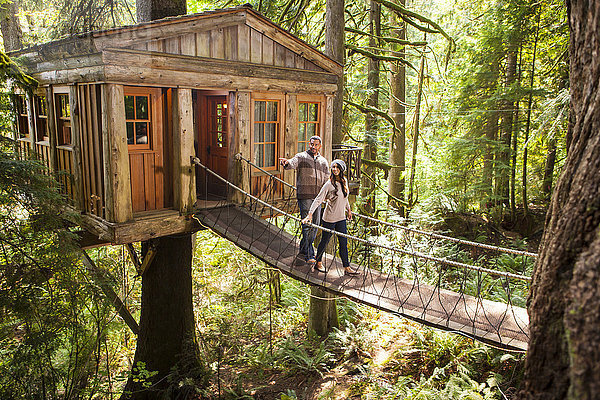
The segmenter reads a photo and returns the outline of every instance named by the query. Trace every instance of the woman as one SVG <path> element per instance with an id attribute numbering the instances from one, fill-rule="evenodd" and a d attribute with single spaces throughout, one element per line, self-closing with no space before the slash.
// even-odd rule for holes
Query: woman
<path id="1" fill-rule="evenodd" d="M 347 235 L 347 228 L 346 211 L 348 214 L 348 220 L 352 220 L 352 214 L 348 199 L 349 190 L 347 182 L 344 176 L 346 169 L 346 164 L 341 160 L 334 160 L 331 164 L 331 172 L 330 179 L 325 182 L 310 208 L 308 214 L 301 222 L 305 224 L 311 220 L 312 215 L 325 199 L 328 202 L 322 217 L 322 227 L 342 233 Z M 343 236 L 338 236 L 339 249 L 339 253 L 344 269 L 346 275 L 356 275 L 359 273 L 351 269 L 348 255 L 347 238 Z M 323 230 L 321 240 L 318 247 L 316 257 L 316 262 L 313 269 L 322 272 L 326 272 L 321 260 L 332 233 Z"/>

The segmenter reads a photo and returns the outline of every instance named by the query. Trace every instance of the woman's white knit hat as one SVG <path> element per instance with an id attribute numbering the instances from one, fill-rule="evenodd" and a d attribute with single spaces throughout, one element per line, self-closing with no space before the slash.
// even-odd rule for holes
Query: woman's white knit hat
<path id="1" fill-rule="evenodd" d="M 337 164 L 339 169 L 343 172 L 345 172 L 347 168 L 347 167 L 344 161 L 339 159 L 338 159 L 331 161 L 331 166 L 334 166 L 332 165 Z"/>

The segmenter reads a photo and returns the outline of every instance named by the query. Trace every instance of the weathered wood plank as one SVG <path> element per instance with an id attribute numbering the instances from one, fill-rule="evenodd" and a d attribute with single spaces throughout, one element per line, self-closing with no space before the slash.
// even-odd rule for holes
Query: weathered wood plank
<path id="1" fill-rule="evenodd" d="M 285 49 L 285 61 L 284 66 L 290 68 L 295 68 L 295 62 L 296 54 L 290 50 L 286 48 Z"/>
<path id="2" fill-rule="evenodd" d="M 223 59 L 225 58 L 224 39 L 224 35 L 223 28 L 220 28 L 211 30 L 210 40 L 211 46 L 211 58 Z"/>
<path id="3" fill-rule="evenodd" d="M 168 70 L 194 72 L 198 73 L 199 77 L 206 74 L 232 75 L 232 77 L 224 76 L 225 79 L 233 79 L 237 76 L 271 78 L 294 81 L 336 84 L 338 79 L 334 74 L 318 72 L 312 72 L 283 67 L 268 66 L 224 60 L 209 59 L 189 56 L 141 52 L 130 50 L 107 50 L 104 54 L 104 58 L 107 64 L 105 70 L 108 79 L 113 80 L 113 77 L 108 75 L 112 66 L 126 66 L 134 70 L 140 67 L 148 67 L 158 70 L 164 69 Z"/>
<path id="4" fill-rule="evenodd" d="M 253 29 L 250 29 L 250 62 L 260 64 L 262 63 L 262 41 L 263 35 L 259 32 Z"/>
<path id="5" fill-rule="evenodd" d="M 332 160 L 333 137 L 332 139 L 333 123 L 334 101 L 334 96 L 328 95 L 326 98 L 326 106 L 324 112 L 322 112 L 322 117 L 324 121 L 324 131 L 322 135 L 323 141 L 324 154 L 327 160 Z"/>
<path id="6" fill-rule="evenodd" d="M 210 57 L 211 52 L 210 45 L 210 30 L 205 32 L 200 32 L 196 34 L 196 56 L 203 57 Z"/>
<path id="7" fill-rule="evenodd" d="M 93 67 L 87 67 L 70 70 L 58 70 L 48 71 L 32 74 L 33 77 L 38 80 L 47 84 L 62 84 L 84 82 L 100 82 L 105 80 L 104 70 L 104 66 L 95 66 Z"/>
<path id="8" fill-rule="evenodd" d="M 54 107 L 54 94 L 52 88 L 48 87 L 46 92 L 47 110 L 48 116 L 47 120 L 48 124 L 48 133 L 49 137 L 48 146 L 48 153 L 47 157 L 48 165 L 50 171 L 56 171 L 56 143 L 57 139 L 56 116 L 56 111 Z"/>
<path id="9" fill-rule="evenodd" d="M 102 88 L 102 127 L 105 173 L 105 186 L 107 217 L 109 221 L 118 222 L 124 222 L 133 219 L 131 196 L 130 175 L 128 155 L 123 86 L 116 84 L 104 84 Z"/>
<path id="10" fill-rule="evenodd" d="M 86 97 L 88 94 L 88 84 L 78 85 L 78 94 L 79 102 L 82 106 L 80 110 L 80 141 L 83 176 L 83 200 L 84 211 L 91 212 L 91 205 L 89 201 L 91 197 L 91 169 L 93 164 L 93 160 L 89 152 L 91 140 L 88 113 L 89 111 L 86 107 Z"/>
<path id="11" fill-rule="evenodd" d="M 343 66 L 330 59 L 318 51 L 287 32 L 282 30 L 271 22 L 266 20 L 249 10 L 247 18 L 247 24 L 258 31 L 262 31 L 264 35 L 286 47 L 297 54 L 302 54 L 303 57 L 328 71 L 340 76 L 343 74 Z"/>
<path id="12" fill-rule="evenodd" d="M 91 130 L 92 137 L 93 157 L 94 162 L 91 166 L 92 170 L 91 172 L 95 174 L 95 186 L 92 195 L 96 210 L 95 214 L 103 218 L 104 202 L 102 166 L 103 165 L 101 132 L 100 119 L 101 110 L 98 101 L 98 93 L 99 85 L 93 84 L 89 86 L 89 94 L 92 113 L 91 124 L 92 129 Z"/>
<path id="13" fill-rule="evenodd" d="M 162 22 L 154 22 L 145 26 L 137 26 L 122 28 L 119 30 L 108 30 L 100 32 L 95 32 L 93 40 L 94 44 L 98 50 L 114 47 L 127 47 L 132 46 L 140 42 L 148 42 L 153 40 L 162 39 L 185 34 L 224 28 L 229 26 L 241 24 L 245 22 L 246 18 L 244 11 L 233 14 L 230 12 L 227 14 L 220 15 L 212 14 L 208 14 L 204 16 L 191 16 L 189 19 L 183 18 L 178 21 L 168 20 Z"/>
<path id="14" fill-rule="evenodd" d="M 238 32 L 237 31 L 238 43 L 238 60 L 244 62 L 250 62 L 250 29 L 246 24 L 241 24 L 237 26 Z"/>
<path id="15" fill-rule="evenodd" d="M 74 85 L 69 88 L 69 97 L 71 113 L 71 131 L 73 150 L 73 166 L 72 170 L 73 176 L 73 182 L 74 186 L 73 191 L 74 204 L 78 210 L 85 211 L 85 207 L 84 202 L 82 154 L 81 131 L 81 115 L 83 111 L 81 108 L 82 106 L 79 101 L 77 85 Z"/>
<path id="16" fill-rule="evenodd" d="M 181 43 L 181 54 L 193 56 L 197 55 L 196 54 L 196 36 L 193 32 L 188 34 L 183 35 L 180 37 Z"/>
<path id="17" fill-rule="evenodd" d="M 268 65 L 274 65 L 274 44 L 273 40 L 268 37 L 263 35 L 262 44 L 262 63 Z"/>
<path id="18" fill-rule="evenodd" d="M 224 58 L 227 60 L 238 60 L 238 36 L 237 38 L 238 33 L 237 26 L 228 27 L 223 29 L 224 35 Z"/>
<path id="19" fill-rule="evenodd" d="M 166 53 L 175 54 L 181 54 L 181 47 L 180 36 L 174 36 L 176 37 L 172 37 L 164 39 L 164 50 Z"/>
<path id="20" fill-rule="evenodd" d="M 192 107 L 192 94 L 190 89 L 178 89 L 173 94 L 173 137 L 174 155 L 173 159 L 174 187 L 174 197 L 175 207 L 183 214 L 188 214 L 192 211 L 196 198 L 195 175 L 191 161 L 191 157 L 195 156 L 194 141 L 194 131 Z"/>
<path id="21" fill-rule="evenodd" d="M 285 53 L 286 49 L 278 43 L 274 43 L 274 58 L 273 58 L 275 67 L 276 66 L 285 66 L 285 57 L 286 57 Z"/>
<path id="22" fill-rule="evenodd" d="M 235 130 L 238 134 L 239 140 L 237 144 L 239 152 L 247 159 L 251 159 L 251 103 L 250 92 L 242 91 L 238 91 L 236 95 L 235 122 Z M 232 182 L 244 190 L 249 192 L 250 188 L 250 184 L 246 177 L 248 176 L 247 163 L 237 163 L 236 173 L 231 175 Z M 234 195 L 234 201 L 241 202 L 243 199 L 239 192 Z"/>

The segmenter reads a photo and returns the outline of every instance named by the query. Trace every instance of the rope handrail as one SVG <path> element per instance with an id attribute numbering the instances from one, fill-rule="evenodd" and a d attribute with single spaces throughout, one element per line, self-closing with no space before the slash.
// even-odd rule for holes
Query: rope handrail
<path id="1" fill-rule="evenodd" d="M 394 252 L 416 257 L 450 266 L 467 269 L 479 272 L 484 272 L 492 275 L 521 280 L 526 281 L 532 281 L 531 277 L 526 276 L 503 271 L 497 271 L 487 268 L 475 266 L 429 255 L 417 252 L 412 252 L 395 247 L 380 244 L 376 244 L 355 236 L 341 233 L 309 222 L 307 225 L 328 233 L 356 241 L 370 246 L 374 246 Z M 301 223 L 301 219 L 282 210 L 277 207 L 265 202 L 240 188 L 219 175 L 201 163 L 200 159 L 196 157 L 191 157 L 192 163 L 199 166 L 209 173 L 225 183 L 228 186 L 248 197 L 260 204 L 288 218 Z"/>
<path id="2" fill-rule="evenodd" d="M 525 256 L 535 258 L 539 255 L 536 253 L 496 246 L 483 243 L 465 240 L 431 232 L 411 228 L 390 222 L 381 220 L 365 215 L 358 213 L 353 213 L 354 216 L 410 232 L 439 239 L 451 241 L 456 243 L 478 247 L 489 250 L 493 250 L 510 254 Z M 235 157 L 239 160 L 243 160 L 252 166 L 267 174 L 272 178 L 278 181 L 296 191 L 296 187 L 281 179 L 242 156 L 239 152 Z"/>

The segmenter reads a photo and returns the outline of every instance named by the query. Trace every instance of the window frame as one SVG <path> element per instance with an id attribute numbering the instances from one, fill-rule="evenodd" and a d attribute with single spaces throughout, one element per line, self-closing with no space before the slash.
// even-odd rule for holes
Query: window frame
<path id="1" fill-rule="evenodd" d="M 35 122 L 35 143 L 49 143 L 49 136 L 48 111 L 48 103 L 46 93 L 39 92 L 41 93 L 35 93 L 33 97 L 34 120 Z M 42 121 L 43 119 L 45 126 L 45 135 L 40 136 L 41 133 Z M 42 104 L 45 109 L 45 114 L 40 113 L 40 107 Z"/>
<path id="2" fill-rule="evenodd" d="M 128 150 L 143 151 L 152 151 L 157 143 L 154 143 L 155 139 L 154 134 L 154 125 L 156 122 L 155 117 L 154 103 L 156 95 L 155 92 L 156 88 L 150 87 L 144 87 L 124 86 L 123 103 L 125 109 L 125 98 L 128 96 L 134 96 L 134 117 L 136 117 L 135 96 L 146 96 L 148 99 L 148 119 L 127 119 L 126 110 L 124 110 L 125 116 L 125 122 L 126 140 L 127 138 L 127 122 L 134 122 L 134 138 L 135 136 L 135 122 L 147 122 L 147 136 L 148 138 L 147 143 L 138 144 L 138 143 L 131 144 L 127 143 Z"/>
<path id="3" fill-rule="evenodd" d="M 275 136 L 274 165 L 270 166 L 266 166 L 260 165 L 260 167 L 267 171 L 277 171 L 279 168 L 278 158 L 279 159 L 282 146 L 282 128 L 285 123 L 284 118 L 285 114 L 282 109 L 285 105 L 285 95 L 278 93 L 252 93 L 251 97 L 250 114 L 251 129 L 250 130 L 251 141 L 250 145 L 251 147 L 250 152 L 251 156 L 250 159 L 253 163 L 255 160 L 255 144 L 261 144 L 274 143 L 272 142 L 255 142 L 255 135 L 255 108 L 256 102 L 267 101 L 277 103 L 277 118 L 275 132 Z M 273 121 L 260 121 L 258 122 L 273 123 Z M 259 171 L 256 167 L 255 171 Z"/>
<path id="4" fill-rule="evenodd" d="M 30 108 L 28 102 L 29 104 L 29 96 L 25 93 L 16 93 L 14 99 L 15 110 L 16 118 L 16 128 L 19 140 L 24 140 L 29 141 L 32 137 L 30 130 L 29 119 L 28 113 Z M 23 131 L 25 127 L 26 132 Z"/>
<path id="5" fill-rule="evenodd" d="M 71 117 L 72 113 L 70 109 L 70 98 L 69 87 L 54 87 L 52 91 L 53 100 L 52 104 L 54 112 L 54 116 L 56 135 L 56 147 L 73 148 L 73 134 Z M 59 98 L 66 98 L 66 105 L 69 111 L 69 115 L 67 116 L 62 115 Z M 69 139 L 68 143 L 60 139 L 64 139 L 63 133 L 65 127 L 69 129 Z"/>
<path id="6" fill-rule="evenodd" d="M 302 143 L 309 143 L 310 138 L 311 136 L 306 135 L 306 141 L 300 141 L 300 124 L 304 123 L 306 124 L 315 122 L 309 121 L 300 121 L 300 103 L 318 104 L 318 114 L 317 129 L 315 130 L 315 134 L 321 137 L 322 145 L 324 140 L 325 116 L 326 100 L 325 96 L 319 95 L 302 95 L 298 94 L 296 100 L 296 137 L 295 150 L 299 152 L 307 150 L 307 146 L 301 151 L 298 146 Z"/>

